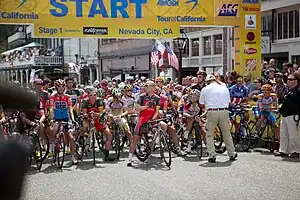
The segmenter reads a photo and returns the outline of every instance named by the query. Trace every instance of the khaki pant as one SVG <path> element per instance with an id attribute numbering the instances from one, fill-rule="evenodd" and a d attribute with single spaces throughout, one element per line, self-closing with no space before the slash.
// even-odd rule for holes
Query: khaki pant
<path id="1" fill-rule="evenodd" d="M 217 125 L 218 124 L 219 124 L 221 129 L 224 142 L 225 143 L 228 154 L 228 156 L 234 156 L 235 150 L 233 143 L 232 137 L 230 133 L 230 129 L 229 114 L 227 110 L 222 110 L 220 111 L 209 111 L 208 110 L 206 119 L 207 139 L 207 150 L 210 157 L 215 157 L 216 155 L 214 144 L 214 131 Z"/>
<path id="2" fill-rule="evenodd" d="M 296 153 L 300 153 L 300 125 L 297 130 L 297 128 L 296 123 L 293 118 L 293 116 L 289 116 L 287 117 L 283 117 L 281 122 L 280 129 L 280 147 L 279 151 L 283 153 L 289 154 Z"/>

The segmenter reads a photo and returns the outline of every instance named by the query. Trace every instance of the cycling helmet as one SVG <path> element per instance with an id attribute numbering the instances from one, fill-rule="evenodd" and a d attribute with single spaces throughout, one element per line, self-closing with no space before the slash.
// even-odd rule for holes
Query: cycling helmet
<path id="1" fill-rule="evenodd" d="M 97 91 L 97 93 L 99 97 L 103 97 L 103 93 L 104 93 L 102 88 L 99 88 Z"/>
<path id="2" fill-rule="evenodd" d="M 101 86 L 107 86 L 108 85 L 108 81 L 105 79 L 104 78 L 101 82 Z"/>
<path id="3" fill-rule="evenodd" d="M 272 91 L 272 86 L 268 84 L 264 84 L 261 89 L 263 90 L 261 91 Z"/>
<path id="4" fill-rule="evenodd" d="M 57 87 L 61 86 L 65 87 L 65 85 L 66 85 L 64 80 L 60 79 L 59 79 L 54 82 L 54 86 Z"/>
<path id="5" fill-rule="evenodd" d="M 130 76 L 129 76 L 125 79 L 128 80 L 134 80 L 134 77 Z"/>
<path id="6" fill-rule="evenodd" d="M 155 82 L 164 82 L 164 78 L 160 77 L 157 77 L 155 80 Z"/>
<path id="7" fill-rule="evenodd" d="M 125 85 L 124 90 L 128 91 L 132 91 L 133 90 L 133 86 L 129 85 Z"/>
<path id="8" fill-rule="evenodd" d="M 200 97 L 200 91 L 197 89 L 193 89 L 190 94 L 195 96 Z"/>
<path id="9" fill-rule="evenodd" d="M 206 83 L 208 81 L 216 80 L 215 76 L 213 75 L 208 75 L 205 79 Z"/>
<path id="10" fill-rule="evenodd" d="M 197 75 L 201 75 L 205 78 L 207 75 L 207 73 L 205 71 L 201 70 L 200 69 L 197 73 Z"/>
<path id="11" fill-rule="evenodd" d="M 143 75 L 140 79 L 140 81 L 144 81 L 142 82 L 146 81 L 146 77 L 144 76 Z"/>
<path id="12" fill-rule="evenodd" d="M 92 86 L 86 86 L 85 89 L 88 93 L 96 92 L 96 89 Z"/>
<path id="13" fill-rule="evenodd" d="M 120 89 L 113 89 L 112 92 L 112 96 L 115 97 L 119 98 L 123 95 L 122 94 L 119 90 Z"/>
<path id="14" fill-rule="evenodd" d="M 121 91 L 124 90 L 125 85 L 126 87 L 125 83 L 121 82 L 120 84 L 118 84 L 119 91 L 120 89 Z"/>
<path id="15" fill-rule="evenodd" d="M 97 80 L 95 80 L 93 84 L 93 88 L 94 86 L 95 88 L 99 86 L 100 84 L 101 83 Z"/>

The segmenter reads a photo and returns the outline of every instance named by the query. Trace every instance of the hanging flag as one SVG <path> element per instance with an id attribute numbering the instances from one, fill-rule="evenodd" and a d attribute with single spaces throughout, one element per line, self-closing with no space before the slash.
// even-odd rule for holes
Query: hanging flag
<path id="1" fill-rule="evenodd" d="M 151 64 L 155 66 L 157 66 L 157 65 L 159 61 L 159 52 L 157 48 L 157 46 L 158 45 L 154 44 L 152 49 L 151 56 Z"/>
<path id="2" fill-rule="evenodd" d="M 165 48 L 166 50 L 169 63 L 169 65 L 174 66 L 172 67 L 178 71 L 179 71 L 179 62 L 177 57 L 173 50 L 165 43 Z"/>
<path id="3" fill-rule="evenodd" d="M 167 54 L 165 46 L 158 40 L 156 40 L 157 48 L 160 53 L 161 56 L 159 62 L 159 67 L 162 67 L 164 64 L 164 59 L 167 58 Z"/>

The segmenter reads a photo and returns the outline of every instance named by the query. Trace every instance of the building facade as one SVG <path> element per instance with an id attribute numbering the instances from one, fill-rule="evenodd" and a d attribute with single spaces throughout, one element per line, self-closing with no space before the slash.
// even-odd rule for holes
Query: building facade
<path id="1" fill-rule="evenodd" d="M 283 62 L 291 62 L 300 64 L 300 4 L 300 0 L 287 0 L 283 1 L 277 0 L 266 0 L 262 2 L 262 49 L 263 59 L 267 61 L 272 58 L 276 58 L 279 69 L 281 67 Z"/>
<path id="2" fill-rule="evenodd" d="M 54 38 L 48 39 L 36 38 L 32 38 L 32 26 L 26 26 L 22 25 L 17 29 L 15 33 L 8 38 L 8 46 L 12 49 L 18 48 L 18 51 L 12 51 L 5 54 L 1 54 L 0 67 L 0 76 L 1 80 L 10 81 L 17 81 L 24 86 L 28 86 L 31 78 L 37 75 L 40 77 L 44 77 L 51 74 L 55 74 L 55 72 L 63 73 L 62 72 L 63 57 L 58 55 L 53 54 L 51 51 L 55 51 L 58 47 L 62 45 L 62 40 Z M 24 47 L 33 42 L 36 42 L 44 46 L 42 47 Z"/>

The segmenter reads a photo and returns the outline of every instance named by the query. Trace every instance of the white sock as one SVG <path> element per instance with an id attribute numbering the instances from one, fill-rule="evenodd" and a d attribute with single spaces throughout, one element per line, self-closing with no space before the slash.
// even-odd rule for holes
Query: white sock
<path id="1" fill-rule="evenodd" d="M 129 153 L 129 157 L 128 161 L 131 162 L 132 162 L 133 153 Z"/>

